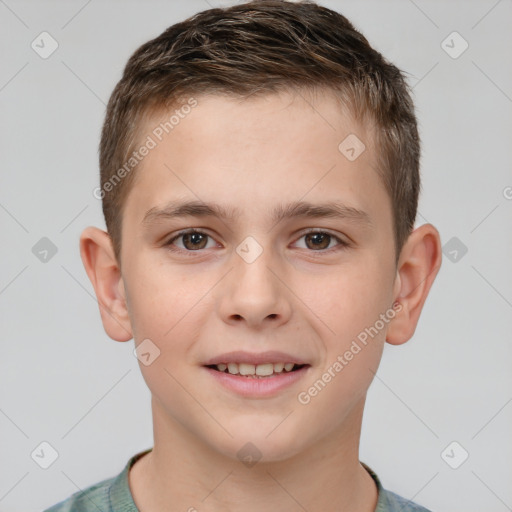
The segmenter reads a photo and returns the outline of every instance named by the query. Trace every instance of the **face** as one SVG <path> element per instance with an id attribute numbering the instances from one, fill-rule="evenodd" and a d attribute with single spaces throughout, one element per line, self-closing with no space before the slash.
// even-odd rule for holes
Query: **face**
<path id="1" fill-rule="evenodd" d="M 329 439 L 338 441 L 357 430 L 366 392 L 378 367 L 396 293 L 391 204 L 375 168 L 376 156 L 370 134 L 343 113 L 335 99 L 326 94 L 306 95 L 282 93 L 244 100 L 212 96 L 196 96 L 197 104 L 159 141 L 153 131 L 168 115 L 152 120 L 143 132 L 157 143 L 143 160 L 125 206 L 122 236 L 122 283 L 136 346 L 145 340 L 148 365 L 140 363 L 141 372 L 152 394 L 155 432 L 185 430 L 197 442 L 233 459 L 247 442 L 254 444 L 267 461 L 283 460 Z M 283 363 L 295 363 L 291 371 L 282 368 Z M 176 211 L 184 202 L 198 204 Z M 354 137 L 354 133 L 365 146 L 364 152 Z"/>

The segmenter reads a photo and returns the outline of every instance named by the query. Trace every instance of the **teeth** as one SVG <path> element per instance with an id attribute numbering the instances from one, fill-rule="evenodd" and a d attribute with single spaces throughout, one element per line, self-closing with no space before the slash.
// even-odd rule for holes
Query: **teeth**
<path id="1" fill-rule="evenodd" d="M 241 363 L 239 364 L 238 365 L 239 369 L 239 373 L 242 375 L 254 375 L 255 373 L 255 365 L 249 364 Z"/>
<path id="2" fill-rule="evenodd" d="M 244 363 L 229 363 L 225 364 L 221 363 L 216 365 L 217 370 L 224 372 L 227 370 L 231 375 L 255 376 L 259 376 L 263 377 L 281 373 L 285 370 L 287 372 L 291 371 L 295 365 L 294 363 L 284 363 L 267 363 L 256 365 Z"/>
<path id="3" fill-rule="evenodd" d="M 274 373 L 280 373 L 282 372 L 284 367 L 284 363 L 274 363 L 273 368 L 274 366 Z"/>
<path id="4" fill-rule="evenodd" d="M 268 376 L 273 374 L 274 370 L 274 365 L 271 363 L 266 363 L 268 364 L 263 364 L 257 365 L 255 371 L 256 375 L 261 376 Z"/>
<path id="5" fill-rule="evenodd" d="M 238 364 L 234 363 L 228 363 L 227 368 L 228 366 L 228 372 L 231 374 L 237 374 L 239 373 L 238 368 Z"/>

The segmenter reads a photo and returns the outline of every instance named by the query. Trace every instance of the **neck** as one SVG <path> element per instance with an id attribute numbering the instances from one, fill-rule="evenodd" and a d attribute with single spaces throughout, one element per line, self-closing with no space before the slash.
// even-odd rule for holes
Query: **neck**
<path id="1" fill-rule="evenodd" d="M 327 437 L 285 460 L 266 462 L 260 461 L 251 466 L 243 464 L 238 460 L 225 456 L 204 443 L 199 442 L 196 436 L 165 417 L 159 405 L 153 400 L 154 449 L 137 461 L 130 472 L 129 479 L 131 491 L 138 509 L 147 512 L 172 512 L 179 511 L 218 512 L 276 510 L 318 511 L 331 510 L 338 512 L 374 512 L 378 497 L 375 482 L 359 462 L 358 456 L 360 432 L 364 402 L 356 406 L 345 422 L 348 427 Z"/>

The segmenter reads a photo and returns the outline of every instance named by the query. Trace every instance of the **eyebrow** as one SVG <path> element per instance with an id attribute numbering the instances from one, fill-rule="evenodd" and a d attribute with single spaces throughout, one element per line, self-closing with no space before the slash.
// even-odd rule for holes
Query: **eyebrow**
<path id="1" fill-rule="evenodd" d="M 365 211 L 335 201 L 319 204 L 301 201 L 297 201 L 286 205 L 280 205 L 273 209 L 270 219 L 276 224 L 285 219 L 297 217 L 302 218 L 329 218 L 346 219 L 370 226 L 374 225 L 369 216 Z M 224 220 L 231 221 L 241 216 L 241 211 L 234 207 L 227 208 L 217 204 L 207 203 L 200 201 L 193 200 L 189 201 L 170 201 L 163 208 L 153 207 L 147 211 L 141 223 L 147 225 L 160 221 L 188 216 L 205 217 L 214 217 Z"/>

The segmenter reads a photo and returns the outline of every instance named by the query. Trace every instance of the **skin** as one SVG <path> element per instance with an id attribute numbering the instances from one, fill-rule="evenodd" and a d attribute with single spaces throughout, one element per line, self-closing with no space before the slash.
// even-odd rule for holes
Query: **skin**
<path id="1" fill-rule="evenodd" d="M 120 269 L 107 233 L 95 227 L 85 228 L 80 239 L 81 257 L 97 296 L 104 328 L 112 340 L 140 342 L 148 337 L 160 350 L 160 355 L 148 366 L 138 363 L 152 395 L 154 449 L 134 465 L 128 478 L 135 503 L 143 512 L 188 510 L 209 511 L 304 510 L 374 511 L 377 501 L 377 487 L 359 461 L 359 442 L 365 397 L 379 364 L 385 342 L 397 345 L 410 340 L 442 260 L 439 232 L 429 223 L 416 228 L 405 243 L 396 266 L 390 200 L 376 171 L 376 152 L 371 134 L 347 115 L 329 93 L 279 93 L 242 100 L 216 96 L 197 96 L 198 104 L 143 160 L 124 210 Z M 202 366 L 211 357 L 233 350 L 259 351 L 280 350 L 304 358 L 311 366 L 301 380 L 270 398 L 243 398 L 221 387 Z M 367 212 L 372 225 L 336 218 L 290 218 L 276 224 L 268 217 L 273 207 L 298 200 L 320 203 L 336 200 Z M 170 218 L 145 227 L 141 222 L 147 210 L 173 199 L 193 199 L 239 208 L 242 213 L 232 220 L 204 217 Z M 296 396 L 317 381 L 350 346 L 359 333 L 376 322 L 398 300 L 401 310 L 307 405 L 299 402 Z M 337 147 L 352 132 L 364 142 L 366 149 L 355 161 L 349 161 Z M 248 264 L 235 250 L 248 235 L 254 238 L 264 251 L 254 262 Z M 205 234 L 199 250 L 183 237 L 174 240 L 175 253 L 164 244 L 184 228 L 195 228 Z M 244 465 L 236 454 L 250 440 L 263 456 L 252 468 Z M 342 247 L 333 237 L 320 242 L 303 235 L 306 228 L 324 230 L 350 244 Z M 142 131 L 144 139 L 161 120 L 153 119 Z"/>

